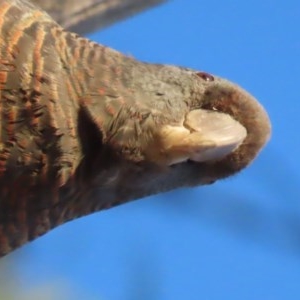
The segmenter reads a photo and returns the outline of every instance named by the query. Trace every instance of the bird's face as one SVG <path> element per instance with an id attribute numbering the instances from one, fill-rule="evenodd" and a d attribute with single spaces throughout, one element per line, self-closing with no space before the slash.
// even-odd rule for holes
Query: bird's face
<path id="1" fill-rule="evenodd" d="M 215 174 L 215 179 L 228 176 L 242 169 L 252 161 L 270 137 L 270 121 L 263 107 L 247 92 L 235 84 L 219 77 L 207 73 L 179 67 L 154 65 L 156 72 L 150 72 L 152 85 L 141 86 L 148 89 L 145 94 L 152 95 L 152 99 L 144 101 L 152 104 L 151 108 L 156 118 L 156 130 L 152 143 L 147 152 L 148 158 L 160 163 L 170 166 L 176 164 L 189 161 L 208 164 L 216 170 L 221 169 L 226 165 L 227 171 L 222 174 Z M 141 77 L 140 82 L 149 82 Z"/>
<path id="2" fill-rule="evenodd" d="M 122 137 L 131 137 L 132 150 L 138 149 L 140 154 L 138 158 L 124 154 L 123 167 L 118 163 L 119 174 L 114 182 L 117 191 L 123 201 L 173 189 L 184 186 L 193 186 L 207 184 L 232 175 L 244 168 L 254 159 L 270 137 L 270 121 L 263 107 L 248 93 L 237 85 L 226 80 L 210 74 L 180 67 L 143 64 L 139 64 L 127 73 L 128 79 L 127 85 L 130 86 L 130 98 L 125 98 L 125 104 L 123 110 L 128 109 L 131 115 L 124 113 L 118 113 L 123 119 L 117 123 L 122 125 L 113 143 L 121 147 L 130 145 Z M 146 118 L 134 118 L 143 114 Z"/>

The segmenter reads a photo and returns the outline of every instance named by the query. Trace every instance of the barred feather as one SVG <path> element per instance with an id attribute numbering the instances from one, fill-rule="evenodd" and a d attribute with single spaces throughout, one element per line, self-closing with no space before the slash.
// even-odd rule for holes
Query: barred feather
<path id="1" fill-rule="evenodd" d="M 249 164 L 267 141 L 270 133 L 270 124 L 266 113 L 253 97 L 236 85 L 218 77 L 188 69 L 171 66 L 146 64 L 66 31 L 53 21 L 45 12 L 22 0 L 0 0 L 0 255 L 4 255 L 55 227 L 75 218 L 137 198 L 180 187 L 207 184 L 236 173 Z M 226 113 L 243 126 L 245 131 L 234 129 L 241 134 L 231 148 L 218 141 L 219 135 L 207 135 L 205 124 L 202 129 L 192 125 L 190 129 L 184 128 L 184 119 L 192 110 L 205 110 Z M 204 157 L 215 158 L 215 152 L 224 156 L 219 159 L 196 162 L 191 157 L 199 157 L 190 151 L 204 151 L 208 138 L 213 136 L 209 143 L 215 150 Z M 203 135 L 192 133 L 201 129 Z M 228 152 L 218 151 L 221 146 Z M 242 132 L 248 133 L 245 140 Z"/>

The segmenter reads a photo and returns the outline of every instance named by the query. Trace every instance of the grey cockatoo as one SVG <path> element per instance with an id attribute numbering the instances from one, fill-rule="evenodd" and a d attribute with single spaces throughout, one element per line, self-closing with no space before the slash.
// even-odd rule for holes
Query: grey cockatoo
<path id="1" fill-rule="evenodd" d="M 0 0 L 0 200 L 0 256 L 5 254 L 61 224 L 78 217 L 148 195 L 186 186 L 205 185 L 237 173 L 252 161 L 269 138 L 270 124 L 267 114 L 259 103 L 245 91 L 233 83 L 213 75 L 181 67 L 144 63 L 64 30 L 44 12 L 25 1 L 17 0 Z"/>

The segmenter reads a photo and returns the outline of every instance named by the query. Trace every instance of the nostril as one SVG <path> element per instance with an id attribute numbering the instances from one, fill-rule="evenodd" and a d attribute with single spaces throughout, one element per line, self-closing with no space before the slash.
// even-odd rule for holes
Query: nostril
<path id="1" fill-rule="evenodd" d="M 196 75 L 202 79 L 206 81 L 214 81 L 214 77 L 211 75 L 207 73 L 203 72 L 197 72 Z"/>

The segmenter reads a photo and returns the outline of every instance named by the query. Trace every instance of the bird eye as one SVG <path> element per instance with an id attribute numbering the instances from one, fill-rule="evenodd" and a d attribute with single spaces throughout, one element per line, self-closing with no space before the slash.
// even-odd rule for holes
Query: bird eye
<path id="1" fill-rule="evenodd" d="M 207 73 L 203 72 L 197 72 L 196 75 L 202 79 L 206 81 L 214 81 L 214 77 L 211 75 Z"/>

